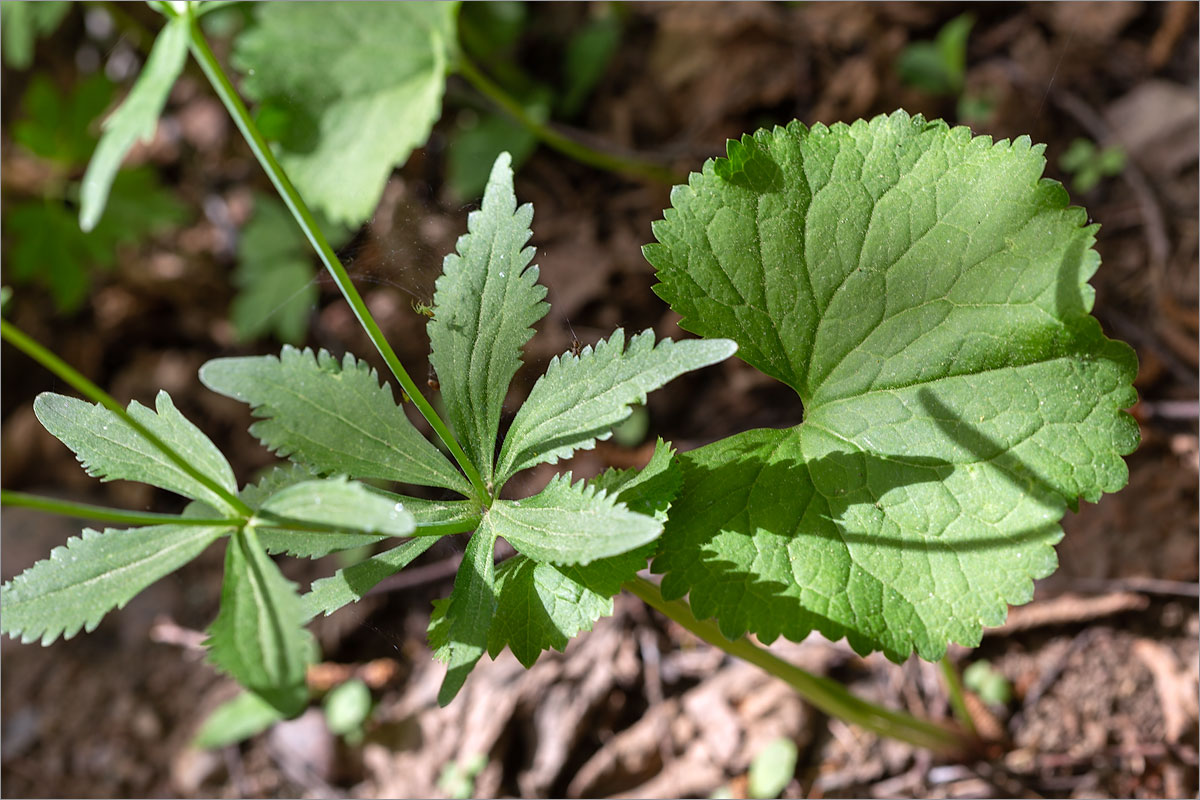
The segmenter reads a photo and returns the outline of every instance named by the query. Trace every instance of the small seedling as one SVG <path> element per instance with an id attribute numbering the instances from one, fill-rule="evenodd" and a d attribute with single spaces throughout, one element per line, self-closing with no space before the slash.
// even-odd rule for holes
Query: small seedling
<path id="1" fill-rule="evenodd" d="M 791 738 L 780 737 L 769 741 L 754 758 L 749 769 L 747 792 L 748 797 L 763 800 L 775 800 L 794 777 L 798 754 L 795 742 Z"/>
<path id="2" fill-rule="evenodd" d="M 1118 146 L 1110 146 L 1100 149 L 1091 140 L 1084 138 L 1075 138 L 1058 161 L 1060 169 L 1072 176 L 1071 186 L 1078 192 L 1087 192 L 1094 188 L 1103 178 L 1119 175 L 1124 168 L 1126 159 L 1123 149 Z"/>
<path id="3" fill-rule="evenodd" d="M 981 660 L 972 663 L 963 671 L 963 681 L 966 687 L 977 694 L 986 704 L 997 706 L 1006 706 L 1012 698 L 1012 687 L 1006 677 L 985 660 Z"/>

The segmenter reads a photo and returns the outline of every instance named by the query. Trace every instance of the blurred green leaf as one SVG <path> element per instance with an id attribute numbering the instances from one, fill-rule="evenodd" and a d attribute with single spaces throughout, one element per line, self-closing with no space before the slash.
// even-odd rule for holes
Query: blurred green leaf
<path id="1" fill-rule="evenodd" d="M 795 743 L 790 738 L 780 737 L 769 741 L 752 761 L 749 771 L 747 793 L 750 798 L 757 798 L 768 800 L 778 797 L 794 776 L 798 753 Z"/>
<path id="2" fill-rule="evenodd" d="M 14 205 L 4 219 L 10 241 L 4 274 L 16 284 L 34 283 L 49 289 L 59 312 L 70 313 L 80 308 L 90 289 L 90 272 L 111 267 L 115 263 L 117 246 L 133 244 L 148 235 L 160 232 L 185 220 L 186 210 L 173 194 L 160 186 L 153 171 L 144 167 L 120 172 L 114 181 L 109 199 L 109 214 L 92 230 L 86 233 L 79 228 L 73 211 L 66 203 L 50 200 L 25 202 Z"/>
<path id="3" fill-rule="evenodd" d="M 1012 687 L 1006 677 L 998 671 L 985 659 L 971 663 L 963 672 L 963 681 L 966 687 L 977 695 L 986 703 L 990 705 L 1007 705 L 1012 697 Z"/>
<path id="4" fill-rule="evenodd" d="M 15 2 L 8 0 L 0 4 L 0 32 L 4 65 L 14 69 L 25 69 L 31 65 L 37 38 L 48 35 L 55 31 L 70 8 L 70 2 L 51 0 L 44 2 Z"/>
<path id="5" fill-rule="evenodd" d="M 558 113 L 569 120 L 577 114 L 595 87 L 603 77 L 620 43 L 621 25 L 615 14 L 609 14 L 594 19 L 570 37 L 564 57 L 562 94 L 558 103 Z"/>
<path id="6" fill-rule="evenodd" d="M 240 742 L 266 730 L 284 718 L 282 713 L 269 703 L 254 693 L 243 692 L 219 706 L 207 717 L 193 741 L 193 746 L 205 749 L 216 749 Z"/>
<path id="7" fill-rule="evenodd" d="M 12 139 L 36 156 L 70 167 L 85 164 L 95 146 L 96 134 L 93 123 L 106 109 L 112 98 L 115 86 L 101 73 L 94 74 L 79 82 L 69 94 L 60 92 L 48 75 L 39 73 L 34 76 L 21 99 L 21 117 L 12 126 Z"/>
<path id="8" fill-rule="evenodd" d="M 335 687 L 325 696 L 324 707 L 327 726 L 332 733 L 345 737 L 349 740 L 361 738 L 363 727 L 369 718 L 372 708 L 372 700 L 369 688 L 362 680 L 354 678 Z"/>
<path id="9" fill-rule="evenodd" d="M 909 44 L 900 54 L 896 66 L 902 82 L 933 95 L 955 95 L 962 91 L 966 70 L 966 50 L 968 37 L 975 21 L 972 14 L 962 14 L 946 23 L 939 31 L 934 41 L 920 41 Z"/>
<path id="10" fill-rule="evenodd" d="M 116 175 L 126 155 L 136 142 L 152 139 L 170 90 L 183 68 L 188 50 L 187 17 L 181 16 L 170 21 L 162 30 L 155 41 L 150 54 L 135 84 L 118 109 L 105 121 L 103 133 L 90 161 L 81 186 L 80 227 L 86 231 L 93 230 L 101 219 Z"/>

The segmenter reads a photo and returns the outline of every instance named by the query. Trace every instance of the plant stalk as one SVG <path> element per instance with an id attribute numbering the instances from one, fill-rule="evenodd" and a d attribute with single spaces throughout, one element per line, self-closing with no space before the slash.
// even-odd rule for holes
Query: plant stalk
<path id="1" fill-rule="evenodd" d="M 460 49 L 456 57 L 456 65 L 460 74 L 478 91 L 512 117 L 543 143 L 579 162 L 603 169 L 671 185 L 687 181 L 685 177 L 662 165 L 642 160 L 599 151 L 566 136 L 544 122 L 533 117 L 520 103 L 486 75 Z"/>
<path id="2" fill-rule="evenodd" d="M 0 337 L 19 349 L 89 399 L 100 404 L 115 414 L 178 467 L 218 496 L 236 513 L 245 519 L 253 512 L 241 499 L 210 477 L 199 470 L 167 443 L 135 419 L 111 396 L 53 353 L 6 320 L 0 319 Z"/>
<path id="3" fill-rule="evenodd" d="M 755 665 L 789 684 L 809 703 L 826 713 L 881 735 L 948 755 L 959 754 L 966 750 L 964 741 L 949 728 L 874 704 L 857 697 L 836 681 L 812 674 L 782 659 L 745 637 L 729 641 L 712 621 L 697 619 L 687 603 L 681 600 L 665 601 L 658 585 L 638 575 L 624 584 L 624 588 L 698 637 L 725 652 Z"/>
<path id="4" fill-rule="evenodd" d="M 284 201 L 307 239 L 316 251 L 368 336 L 405 392 L 452 455 L 470 482 L 480 501 L 488 505 L 491 497 L 479 473 L 448 428 L 412 380 L 366 306 L 350 277 L 319 228 L 310 211 L 275 157 L 269 145 L 259 131 L 248 110 L 210 48 L 194 16 L 189 21 L 191 51 L 219 97 L 227 109 L 251 150 Z"/>
<path id="5" fill-rule="evenodd" d="M 138 525 L 150 525 L 171 524 L 205 526 L 225 526 L 236 527 L 242 520 L 224 518 L 212 519 L 183 517 L 173 514 L 119 509 L 7 490 L 0 490 L 0 505 L 12 507 L 23 507 L 76 518 L 121 524 Z"/>
<path id="6" fill-rule="evenodd" d="M 961 726 L 973 737 L 978 738 L 978 732 L 967 705 L 962 684 L 956 668 L 947 654 L 941 660 L 940 665 L 950 703 L 956 718 Z"/>

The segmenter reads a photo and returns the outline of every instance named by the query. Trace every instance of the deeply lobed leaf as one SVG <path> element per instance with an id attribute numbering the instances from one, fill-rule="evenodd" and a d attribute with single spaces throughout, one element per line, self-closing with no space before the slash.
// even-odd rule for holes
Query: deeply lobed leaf
<path id="1" fill-rule="evenodd" d="M 102 533 L 86 528 L 80 538 L 72 538 L 63 546 L 55 548 L 48 559 L 38 562 L 0 588 L 0 630 L 27 643 L 40 638 L 43 645 L 48 645 L 59 637 L 70 638 L 81 630 L 92 631 L 109 610 L 122 607 L 146 587 L 192 560 L 216 539 L 232 530 L 228 527 L 181 524 L 167 524 L 127 530 L 107 529 Z"/>
<path id="2" fill-rule="evenodd" d="M 538 268 L 529 265 L 535 249 L 524 246 L 531 234 L 532 205 L 517 207 L 509 155 L 505 152 L 495 161 L 481 208 L 468 216 L 468 233 L 458 240 L 455 253 L 447 255 L 435 291 L 435 315 L 427 325 L 431 346 L 430 362 L 436 369 L 448 415 L 461 444 L 486 481 L 493 477 L 494 453 L 502 405 L 511 381 L 521 363 L 521 349 L 533 333 L 531 326 L 545 315 L 549 307 L 543 300 L 547 290 L 537 283 Z"/>
<path id="3" fill-rule="evenodd" d="M 200 371 L 201 381 L 212 390 L 250 404 L 258 420 L 249 431 L 279 456 L 287 456 L 321 473 L 343 473 L 355 478 L 374 478 L 445 488 L 469 496 L 471 489 L 466 480 L 440 452 L 414 428 L 402 408 L 395 403 L 390 388 L 381 385 L 373 368 L 347 353 L 341 363 L 323 349 L 318 353 L 285 346 L 278 357 L 270 356 L 215 359 L 205 364 Z"/>
<path id="4" fill-rule="evenodd" d="M 35 415 L 46 429 L 71 449 L 89 474 L 104 480 L 124 479 L 143 482 L 204 502 L 217 509 L 227 509 L 227 505 L 221 497 L 168 458 L 118 415 L 98 404 L 92 404 L 79 399 L 47 392 L 39 395 L 34 402 Z M 156 397 L 156 412 L 132 400 L 126 410 L 134 419 L 176 450 L 192 466 L 232 494 L 238 491 L 232 469 L 223 455 L 205 434 L 180 414 L 165 391 L 160 391 Z"/>
<path id="5" fill-rule="evenodd" d="M 626 350 L 623 330 L 617 329 L 608 340 L 584 349 L 579 355 L 565 354 L 552 360 L 545 374 L 536 383 L 513 421 L 500 452 L 497 479 L 500 485 L 513 473 L 540 463 L 553 463 L 610 436 L 612 426 L 629 416 L 632 404 L 643 403 L 647 394 L 685 372 L 719 362 L 736 352 L 736 345 L 728 339 L 672 341 L 666 338 L 655 346 L 654 333 L 650 329 L 632 337 Z"/>
<path id="6" fill-rule="evenodd" d="M 668 597 L 688 593 L 697 615 L 716 615 L 726 635 L 801 638 L 813 629 L 899 660 L 915 649 L 924 658 L 939 658 L 948 642 L 977 643 L 981 625 L 1001 622 L 1008 604 L 1028 601 L 1033 579 L 1053 571 L 1059 520 L 1067 504 L 1121 488 L 1128 477 L 1122 457 L 1137 445 L 1136 423 L 1120 410 L 1132 404 L 1135 360 L 1128 346 L 1105 339 L 1089 312 L 1094 294 L 1086 282 L 1099 264 L 1084 210 L 1071 208 L 1059 183 L 1040 179 L 1045 160 L 1027 138 L 998 142 L 900 112 L 866 122 L 808 129 L 798 123 L 746 137 L 672 193 L 672 203 L 645 252 L 663 282 L 655 290 L 683 316 L 681 325 L 700 334 L 735 337 L 741 358 L 795 388 L 804 404 L 804 423 L 788 430 L 748 432 L 683 455 L 684 483 L 655 564 Z"/>

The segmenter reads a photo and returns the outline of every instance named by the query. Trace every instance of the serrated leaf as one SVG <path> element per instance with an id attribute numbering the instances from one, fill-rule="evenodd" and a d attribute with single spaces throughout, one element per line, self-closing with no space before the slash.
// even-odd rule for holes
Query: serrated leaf
<path id="1" fill-rule="evenodd" d="M 1053 571 L 1059 519 L 1068 503 L 1122 487 L 1128 477 L 1122 458 L 1137 445 L 1137 424 L 1120 410 L 1134 403 L 1135 358 L 1127 346 L 1105 339 L 1091 316 L 1092 291 L 1086 282 L 1099 264 L 1084 210 L 1070 207 L 1059 183 L 1039 179 L 1045 162 L 1027 138 L 1000 142 L 900 112 L 851 125 L 775 128 L 730 144 L 731 159 L 710 162 L 672 195 L 673 207 L 653 229 L 660 243 L 645 249 L 662 282 L 655 290 L 683 316 L 681 326 L 705 335 L 733 335 L 744 360 L 795 388 L 804 406 L 804 423 L 791 429 L 750 431 L 683 455 L 684 487 L 674 505 L 654 570 L 664 572 L 663 594 L 675 598 L 687 592 L 697 616 L 717 616 L 724 634 L 800 639 L 813 629 L 899 661 L 914 649 L 927 660 L 941 657 L 948 641 L 975 645 L 982 625 L 998 624 L 1008 604 L 1028 601 L 1034 579 Z"/>
<path id="2" fill-rule="evenodd" d="M 85 231 L 91 231 L 101 218 L 114 179 L 126 155 L 138 140 L 151 140 L 171 88 L 183 68 L 188 52 L 188 16 L 182 15 L 169 21 L 156 38 L 148 58 L 135 84 L 119 108 L 105 121 L 102 135 L 85 173 L 81 187 L 80 227 Z"/>
<path id="3" fill-rule="evenodd" d="M 71 397 L 47 392 L 38 395 L 34 403 L 35 414 L 44 427 L 74 452 L 88 474 L 105 481 L 119 479 L 143 482 L 204 502 L 217 509 L 228 509 L 222 498 L 171 460 L 116 414 L 102 406 Z M 196 469 L 232 494 L 237 494 L 236 481 L 228 461 L 205 434 L 180 414 L 165 391 L 160 391 L 156 397 L 156 412 L 132 400 L 127 409 L 133 418 L 174 449 Z"/>
<path id="4" fill-rule="evenodd" d="M 355 478 L 375 478 L 450 489 L 466 496 L 471 492 L 468 482 L 439 451 L 414 428 L 386 385 L 381 386 L 377 374 L 368 364 L 347 353 L 341 363 L 324 350 L 314 352 L 285 346 L 278 357 L 270 356 L 217 359 L 206 363 L 200 371 L 201 381 L 212 390 L 249 404 L 259 419 L 249 431 L 274 452 L 304 464 L 321 473 L 343 473 Z"/>
<path id="5" fill-rule="evenodd" d="M 351 566 L 338 570 L 334 575 L 314 581 L 310 591 L 301 598 L 306 619 L 322 614 L 328 615 L 350 603 L 357 602 L 372 588 L 381 581 L 398 572 L 431 547 L 439 538 L 430 536 L 417 538 Z"/>
<path id="6" fill-rule="evenodd" d="M 40 638 L 44 646 L 61 636 L 69 639 L 81 630 L 92 631 L 108 611 L 121 607 L 146 587 L 192 560 L 214 541 L 233 528 L 182 524 L 166 524 L 129 530 L 107 529 L 102 533 L 86 528 L 81 537 L 69 539 L 65 545 L 54 549 L 48 559 L 39 562 L 0 588 L 0 625 L 5 633 L 26 643 Z"/>
<path id="7" fill-rule="evenodd" d="M 646 566 L 648 558 L 655 552 L 656 543 L 651 543 L 619 555 L 597 560 L 585 566 L 556 566 L 518 555 L 502 563 L 497 571 L 498 612 L 489 635 L 489 652 L 494 658 L 507 644 L 523 666 L 530 667 L 545 649 L 563 650 L 570 639 L 582 631 L 591 630 L 596 619 L 613 614 L 613 598 L 621 589 L 622 584 Z M 671 447 L 660 439 L 651 459 L 643 469 L 607 470 L 590 482 L 593 487 L 606 490 L 632 510 L 653 516 L 661 522 L 680 485 L 680 472 Z"/>
<path id="8" fill-rule="evenodd" d="M 644 568 L 654 548 L 650 545 L 616 556 L 597 560 L 587 565 L 557 566 L 518 555 L 504 562 L 497 571 L 496 584 L 498 608 L 488 639 L 488 651 L 494 659 L 506 645 L 526 668 L 531 667 L 543 651 L 551 648 L 562 651 L 570 639 L 581 632 L 591 630 L 596 620 L 613 613 L 613 597 L 620 592 L 622 584 Z"/>
<path id="9" fill-rule="evenodd" d="M 516 206 L 509 154 L 501 154 L 494 164 L 481 208 L 468 216 L 468 233 L 457 240 L 456 253 L 447 255 L 435 291 L 435 316 L 427 325 L 431 346 L 430 361 L 436 369 L 448 415 L 461 444 L 486 481 L 492 478 L 495 444 L 502 405 L 511 381 L 521 363 L 522 348 L 533 333 L 531 326 L 547 313 L 546 288 L 537 283 L 538 268 L 530 265 L 535 249 L 524 245 L 531 235 L 532 205 Z"/>
<path id="10" fill-rule="evenodd" d="M 228 543 L 219 615 L 211 626 L 206 644 L 211 662 L 287 716 L 295 716 L 307 706 L 308 692 L 304 679 L 310 653 L 309 634 L 303 627 L 306 621 L 295 584 L 285 578 L 260 544 L 252 527 L 237 530 Z"/>
<path id="11" fill-rule="evenodd" d="M 280 711 L 258 695 L 251 692 L 244 692 L 219 705 L 205 720 L 192 742 L 193 747 L 205 749 L 217 749 L 243 741 L 266 730 L 285 717 Z"/>
<path id="12" fill-rule="evenodd" d="M 486 650 L 489 630 L 496 611 L 494 549 L 497 533 L 486 516 L 480 527 L 469 540 L 450 596 L 442 603 L 435 603 L 435 613 L 428 632 L 430 645 L 435 651 L 435 657 L 447 664 L 447 672 L 438 695 L 439 706 L 447 706 L 458 693 L 470 672 Z"/>
<path id="13" fill-rule="evenodd" d="M 670 443 L 658 438 L 651 458 L 643 468 L 619 470 L 609 468 L 588 482 L 590 486 L 615 497 L 632 511 L 665 521 L 667 510 L 676 497 L 682 485 L 682 473 Z"/>
<path id="14" fill-rule="evenodd" d="M 285 553 L 292 556 L 316 558 L 335 552 L 375 543 L 384 539 L 409 535 L 415 530 L 415 521 L 402 502 L 341 477 L 322 480 L 309 480 L 281 489 L 260 504 L 253 519 L 260 542 L 269 553 Z M 326 530 L 312 531 L 307 527 L 324 527 Z"/>
<path id="15" fill-rule="evenodd" d="M 234 62 L 244 74 L 243 90 L 253 99 L 287 116 L 279 155 L 282 165 L 303 196 L 335 221 L 357 226 L 372 216 L 392 168 L 404 163 L 413 149 L 423 144 L 440 112 L 446 74 L 454 48 L 456 3 L 311 3 L 297 4 L 274 3 L 257 6 L 257 25 L 235 39 Z"/>
<path id="16" fill-rule="evenodd" d="M 737 349 L 732 340 L 687 340 L 676 342 L 664 338 L 656 347 L 654 333 L 649 329 L 632 337 L 626 350 L 623 329 L 617 329 L 610 338 L 583 350 L 578 356 L 567 353 L 552 360 L 545 374 L 536 383 L 516 415 L 504 441 L 497 470 L 497 483 L 501 485 L 514 473 L 541 463 L 553 463 L 579 449 L 591 449 L 596 441 L 610 437 L 611 427 L 629 416 L 632 404 L 643 403 L 647 394 L 685 372 L 718 362 L 732 355 Z"/>
<path id="17" fill-rule="evenodd" d="M 561 565 L 586 564 L 597 559 L 621 554 L 654 540 L 662 532 L 662 523 L 652 517 L 633 512 L 613 496 L 599 492 L 582 481 L 571 485 L 569 474 L 556 476 L 539 494 L 520 500 L 497 500 L 485 516 L 498 534 L 503 537 L 519 552 L 535 560 Z"/>

